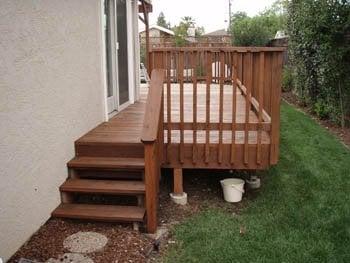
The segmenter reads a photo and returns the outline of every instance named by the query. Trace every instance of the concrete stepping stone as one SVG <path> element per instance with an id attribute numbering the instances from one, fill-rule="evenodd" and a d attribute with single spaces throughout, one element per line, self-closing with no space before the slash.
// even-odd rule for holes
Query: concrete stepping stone
<path id="1" fill-rule="evenodd" d="M 78 232 L 66 238 L 63 243 L 64 248 L 68 250 L 73 253 L 91 253 L 100 250 L 106 245 L 108 241 L 107 237 L 99 233 L 93 232 Z"/>

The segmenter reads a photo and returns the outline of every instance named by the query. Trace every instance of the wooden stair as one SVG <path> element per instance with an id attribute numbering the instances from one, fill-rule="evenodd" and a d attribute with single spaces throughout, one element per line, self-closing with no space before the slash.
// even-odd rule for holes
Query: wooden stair
<path id="1" fill-rule="evenodd" d="M 145 193 L 145 186 L 143 182 L 139 181 L 115 180 L 102 180 L 80 179 L 69 179 L 60 186 L 60 192 L 86 193 L 102 194 L 111 195 L 119 194 L 142 195 Z"/>
<path id="2" fill-rule="evenodd" d="M 84 136 L 75 143 L 76 157 L 67 163 L 68 171 L 69 174 L 67 179 L 59 188 L 61 195 L 61 203 L 52 213 L 53 217 L 111 222 L 128 222 L 133 223 L 134 229 L 138 229 L 138 223 L 144 222 L 146 215 L 144 200 L 146 192 L 144 177 L 145 162 L 140 150 L 143 146 L 141 142 L 139 146 L 135 142 L 131 143 L 129 149 L 127 143 L 119 144 L 115 142 L 108 144 L 104 141 L 100 143 L 95 141 L 89 143 Z M 123 203 L 122 198 L 128 198 L 134 201 L 131 205 Z M 112 204 L 103 202 L 109 196 L 111 196 Z M 106 196 L 97 200 L 95 196 Z M 83 204 L 80 197 L 85 197 Z"/>
<path id="3" fill-rule="evenodd" d="M 144 159 L 142 158 L 125 158 L 105 157 L 77 157 L 68 162 L 68 168 L 81 169 L 91 168 L 104 169 L 130 169 L 143 170 L 144 168 Z"/>
<path id="4" fill-rule="evenodd" d="M 52 215 L 56 217 L 69 218 L 83 219 L 87 219 L 99 221 L 118 222 L 142 222 L 144 219 L 145 209 L 141 207 L 131 206 L 104 205 L 77 204 L 61 204 L 53 211 Z"/>

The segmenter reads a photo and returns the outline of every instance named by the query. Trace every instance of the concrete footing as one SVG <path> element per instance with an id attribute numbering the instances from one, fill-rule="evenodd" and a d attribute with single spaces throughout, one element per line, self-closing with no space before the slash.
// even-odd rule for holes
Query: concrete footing
<path id="1" fill-rule="evenodd" d="M 248 180 L 246 180 L 247 185 L 249 189 L 259 189 L 261 187 L 261 183 L 260 178 L 259 178 L 256 176 L 250 176 L 252 177 Z"/>
<path id="2" fill-rule="evenodd" d="M 171 200 L 175 203 L 181 205 L 186 205 L 187 203 L 187 193 L 184 192 L 180 194 L 170 193 Z"/>

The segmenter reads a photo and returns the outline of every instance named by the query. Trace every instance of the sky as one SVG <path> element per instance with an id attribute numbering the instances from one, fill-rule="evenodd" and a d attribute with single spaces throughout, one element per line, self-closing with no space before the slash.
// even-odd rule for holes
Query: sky
<path id="1" fill-rule="evenodd" d="M 228 24 L 225 20 L 228 20 L 229 14 L 228 7 L 229 0 L 152 0 L 153 8 L 153 13 L 150 14 L 150 25 L 156 24 L 157 18 L 160 12 L 164 12 L 166 19 L 170 22 L 172 26 L 179 23 L 182 16 L 190 16 L 195 19 L 197 26 L 204 26 L 206 33 L 220 29 L 227 28 Z M 232 12 L 243 11 L 249 14 L 247 15 L 253 16 L 264 10 L 268 7 L 270 7 L 275 0 L 232 0 Z"/>

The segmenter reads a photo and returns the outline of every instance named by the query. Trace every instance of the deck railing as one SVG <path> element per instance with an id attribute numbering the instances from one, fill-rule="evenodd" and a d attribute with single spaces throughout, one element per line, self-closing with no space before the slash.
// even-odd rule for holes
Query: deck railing
<path id="1" fill-rule="evenodd" d="M 227 47 L 223 48 L 153 48 L 150 53 L 150 65 L 152 69 L 165 69 L 165 85 L 163 102 L 166 112 L 164 119 L 164 130 L 166 139 L 165 148 L 166 157 L 162 160 L 166 163 L 179 163 L 182 167 L 201 166 L 209 166 L 214 163 L 226 168 L 241 163 L 237 168 L 260 168 L 272 164 L 276 164 L 278 159 L 280 115 L 280 92 L 283 48 L 244 48 Z M 192 116 L 191 121 L 185 121 L 185 103 L 185 85 L 191 83 L 192 95 L 191 101 L 192 105 Z M 245 100 L 243 120 L 239 118 L 237 110 L 239 105 L 237 89 L 241 92 Z M 205 98 L 203 116 L 198 116 L 199 108 L 204 106 L 198 103 L 198 90 L 205 87 Z M 179 107 L 173 108 L 173 91 L 176 84 L 178 88 Z M 263 133 L 269 134 L 268 154 L 266 154 L 266 144 L 262 145 L 262 137 Z M 192 133 L 191 144 L 186 143 L 185 136 L 188 131 Z M 179 132 L 179 142 L 172 142 L 173 132 Z M 218 141 L 213 143 L 210 136 L 214 132 L 218 133 Z M 198 142 L 198 136 L 200 132 L 204 132 L 205 142 Z M 243 134 L 244 143 L 237 143 L 237 134 Z M 227 105 L 231 105 L 231 120 L 227 119 Z M 224 142 L 227 138 L 226 131 L 231 135 L 230 143 Z M 224 91 L 231 87 L 230 99 Z M 251 118 L 251 110 L 255 111 L 257 118 Z M 213 89 L 218 87 L 218 92 L 213 95 Z M 251 136 L 256 138 L 254 144 L 250 140 Z M 179 115 L 177 119 L 173 118 L 174 112 Z M 179 144 L 175 150 L 173 144 Z M 188 163 L 189 158 L 192 163 Z"/>
<path id="2" fill-rule="evenodd" d="M 164 76 L 164 70 L 158 69 L 152 70 L 150 88 L 146 104 L 145 115 L 141 139 L 144 145 L 145 153 L 145 171 L 144 178 L 146 190 L 146 196 L 145 201 L 147 213 L 147 230 L 152 233 L 156 231 L 157 227 L 157 214 L 158 198 L 160 174 L 160 170 L 163 157 L 163 126 L 164 112 L 162 103 Z"/>

